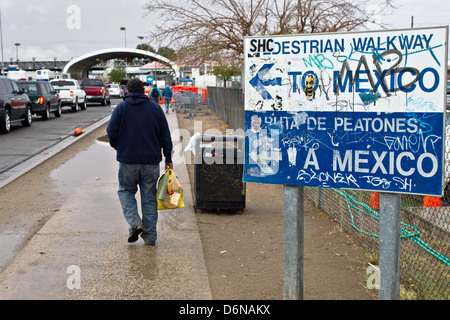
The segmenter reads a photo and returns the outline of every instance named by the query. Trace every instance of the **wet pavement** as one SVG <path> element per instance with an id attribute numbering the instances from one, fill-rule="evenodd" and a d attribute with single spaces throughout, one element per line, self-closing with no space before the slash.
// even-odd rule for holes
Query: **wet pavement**
<path id="1" fill-rule="evenodd" d="M 14 176 L 17 170 L 21 170 L 22 163 L 37 155 L 42 155 L 43 159 L 49 153 L 48 149 L 53 146 L 57 145 L 58 151 L 61 147 L 61 142 L 69 138 L 73 138 L 74 129 L 79 127 L 86 128 L 100 121 L 111 114 L 114 107 L 120 100 L 114 100 L 112 106 L 101 106 L 93 104 L 89 104 L 87 109 L 79 112 L 72 112 L 64 108 L 61 118 L 56 118 L 52 115 L 49 120 L 43 120 L 39 117 L 34 116 L 32 126 L 26 128 L 16 124 L 12 128 L 11 132 L 7 134 L 0 134 L 0 141 L 1 149 L 0 158 L 0 187 L 10 178 Z"/>
<path id="2" fill-rule="evenodd" d="M 156 246 L 146 246 L 141 239 L 132 245 L 127 242 L 127 225 L 123 217 L 117 195 L 117 174 L 118 164 L 115 159 L 115 151 L 103 142 L 99 141 L 51 173 L 61 192 L 67 193 L 67 200 L 60 208 L 15 256 L 0 275 L 0 299 L 50 299 L 54 300 L 75 299 L 142 299 L 191 300 L 212 299 L 201 241 L 193 208 L 188 174 L 184 162 L 174 158 L 174 169 L 185 191 L 185 207 L 177 210 L 164 210 L 159 212 L 158 231 L 158 240 Z M 16 176 L 22 174 L 40 162 L 42 157 L 37 156 L 17 170 Z M 168 117 L 171 133 L 179 127 L 175 113 L 169 113 Z M 57 152 L 56 148 L 66 148 L 71 139 L 66 139 L 59 145 L 55 145 L 49 152 Z M 98 122 L 97 127 L 107 122 L 108 117 Z M 95 128 L 85 128 L 86 135 Z M 174 145 L 180 142 L 173 135 Z M 161 174 L 164 169 L 161 163 Z M 139 204 L 139 193 L 137 199 Z"/>

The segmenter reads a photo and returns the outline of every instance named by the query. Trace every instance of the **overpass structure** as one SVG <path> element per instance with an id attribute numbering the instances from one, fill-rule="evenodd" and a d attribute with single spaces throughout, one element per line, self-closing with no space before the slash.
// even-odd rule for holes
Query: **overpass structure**
<path id="1" fill-rule="evenodd" d="M 55 59 L 52 61 L 7 61 L 3 62 L 3 72 L 7 72 L 9 67 L 14 66 L 21 70 L 30 71 L 34 71 L 42 69 L 48 69 L 65 73 L 70 73 L 73 78 L 80 79 L 87 77 L 89 70 L 94 67 L 105 68 L 107 60 L 116 59 L 130 60 L 133 58 L 142 58 L 151 62 L 155 61 L 166 65 L 175 72 L 175 78 L 177 78 L 179 74 L 179 67 L 168 59 L 155 53 L 138 49 L 122 48 L 112 48 L 91 52 L 83 55 L 70 61 L 59 61 Z M 128 66 L 134 65 L 133 63 L 129 63 Z"/>
<path id="2" fill-rule="evenodd" d="M 88 53 L 70 61 L 64 66 L 63 73 L 70 73 L 73 78 L 80 79 L 86 77 L 89 70 L 92 67 L 112 59 L 143 58 L 153 61 L 156 61 L 164 64 L 170 67 L 175 73 L 175 78 L 177 78 L 179 74 L 179 67 L 168 59 L 155 53 L 138 49 L 124 48 L 110 48 L 108 49 L 104 49 Z"/>
<path id="3" fill-rule="evenodd" d="M 36 60 L 32 61 L 7 61 L 3 62 L 3 71 L 6 72 L 10 66 L 17 66 L 18 69 L 28 71 L 34 71 L 42 69 L 48 69 L 56 71 L 62 71 L 64 67 L 70 61 L 63 61 L 53 60 L 41 61 Z"/>

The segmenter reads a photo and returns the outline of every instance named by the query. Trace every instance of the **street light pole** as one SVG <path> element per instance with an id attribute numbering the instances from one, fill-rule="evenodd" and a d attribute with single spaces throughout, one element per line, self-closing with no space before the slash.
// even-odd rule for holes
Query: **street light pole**
<path id="1" fill-rule="evenodd" d="M 144 36 L 137 36 L 139 40 L 140 39 L 141 40 L 140 47 L 141 50 L 144 50 L 143 46 L 143 42 L 142 41 L 144 38 Z"/>
<path id="2" fill-rule="evenodd" d="M 126 42 L 126 28 L 125 27 L 121 27 L 120 30 L 123 31 L 124 31 L 125 39 L 125 49 L 127 47 Z"/>
<path id="3" fill-rule="evenodd" d="M 1 8 L 1 1 L 0 4 L 0 27 L 1 45 L 1 70 L 0 74 L 3 75 L 4 69 L 4 64 L 3 47 L 3 33 L 2 22 L 1 15 L 2 17 Z"/>
<path id="4" fill-rule="evenodd" d="M 16 49 L 16 62 L 20 61 L 19 60 L 18 55 L 18 47 L 22 44 L 18 43 L 15 43 Z"/>

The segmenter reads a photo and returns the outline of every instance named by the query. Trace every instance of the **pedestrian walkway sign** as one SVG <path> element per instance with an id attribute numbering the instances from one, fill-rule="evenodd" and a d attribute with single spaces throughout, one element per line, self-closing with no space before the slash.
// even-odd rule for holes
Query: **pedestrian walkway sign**
<path id="1" fill-rule="evenodd" d="M 444 153 L 448 27 L 430 28 L 380 31 L 248 37 L 244 38 L 245 73 L 245 121 L 246 143 L 244 181 L 276 184 L 355 189 L 442 196 L 444 177 Z"/>

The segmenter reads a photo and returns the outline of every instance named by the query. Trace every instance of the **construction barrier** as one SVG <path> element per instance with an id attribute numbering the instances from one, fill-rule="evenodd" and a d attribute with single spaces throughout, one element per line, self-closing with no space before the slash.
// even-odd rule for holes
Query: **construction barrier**
<path id="1" fill-rule="evenodd" d="M 424 196 L 423 207 L 442 207 L 442 202 L 440 197 L 434 196 Z M 380 198 L 380 197 L 378 192 L 371 192 L 370 200 L 369 202 L 369 206 L 373 209 L 379 210 Z"/>
<path id="2" fill-rule="evenodd" d="M 191 93 L 198 94 L 199 90 L 199 88 L 198 87 L 184 86 L 179 85 L 177 86 L 172 86 L 172 91 L 174 95 L 183 92 L 187 92 Z M 206 87 L 201 89 L 202 103 L 206 105 L 207 97 L 207 91 Z M 152 88 L 152 87 L 145 89 L 145 96 L 146 94 L 149 98 L 150 96 L 150 92 Z M 163 98 L 159 100 L 159 104 L 163 104 L 164 102 L 164 97 L 161 97 Z M 174 99 L 172 98 L 170 103 L 174 103 Z M 163 90 L 160 89 L 161 94 Z"/>
<path id="3" fill-rule="evenodd" d="M 205 104 L 207 103 L 207 90 L 206 88 L 202 88 L 202 95 L 203 99 L 202 103 Z"/>
<path id="4" fill-rule="evenodd" d="M 379 210 L 380 198 L 379 192 L 371 192 L 370 200 L 369 205 L 372 209 Z"/>
<path id="5" fill-rule="evenodd" d="M 172 89 L 173 92 L 178 92 L 182 91 L 189 92 L 198 93 L 198 87 L 185 86 L 177 85 L 178 86 L 173 86 Z"/>
<path id="6" fill-rule="evenodd" d="M 441 199 L 440 197 L 432 196 L 424 196 L 424 200 L 423 207 L 441 207 L 442 205 Z"/>

